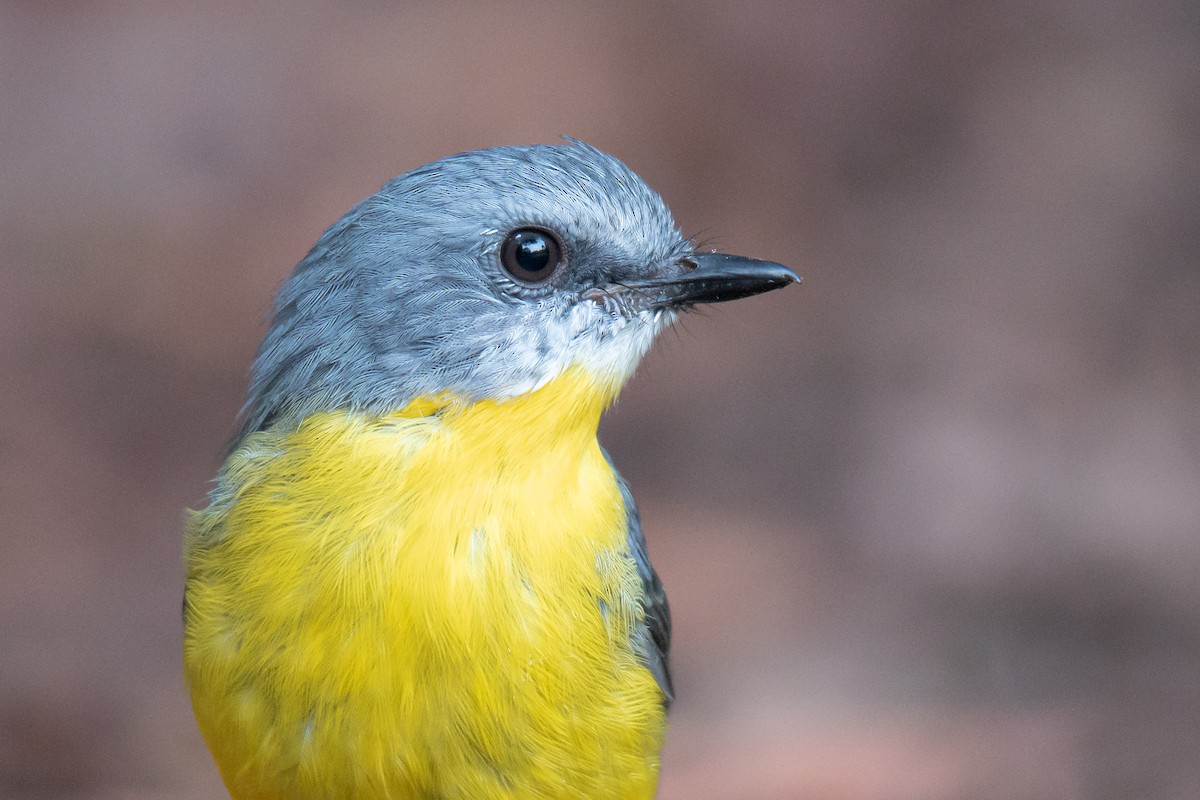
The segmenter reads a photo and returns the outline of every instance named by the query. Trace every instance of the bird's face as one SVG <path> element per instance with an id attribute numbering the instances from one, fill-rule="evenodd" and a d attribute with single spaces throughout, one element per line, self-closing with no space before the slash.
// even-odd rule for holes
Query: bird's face
<path id="1" fill-rule="evenodd" d="M 664 202 L 622 163 L 584 144 L 478 150 L 438 161 L 395 179 L 328 230 L 279 294 L 274 322 L 255 363 L 244 433 L 282 415 L 301 416 L 309 410 L 343 407 L 380 411 L 399 408 L 415 397 L 449 395 L 467 400 L 504 399 L 533 391 L 574 366 L 591 376 L 600 390 L 614 397 L 659 332 L 690 304 L 742 297 L 798 280 L 777 264 L 699 252 L 680 234 Z"/>

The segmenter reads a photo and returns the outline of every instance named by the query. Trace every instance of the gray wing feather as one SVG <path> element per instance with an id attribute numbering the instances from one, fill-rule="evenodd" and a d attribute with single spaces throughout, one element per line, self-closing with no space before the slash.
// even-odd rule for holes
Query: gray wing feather
<path id="1" fill-rule="evenodd" d="M 633 644 L 656 680 L 664 695 L 664 704 L 669 706 L 674 698 L 669 666 L 669 655 L 671 631 L 670 610 L 665 590 L 649 559 L 644 535 L 641 527 L 640 516 L 628 485 L 614 469 L 624 500 L 628 524 L 628 546 L 642 581 L 643 595 L 644 620 L 635 633 Z"/>

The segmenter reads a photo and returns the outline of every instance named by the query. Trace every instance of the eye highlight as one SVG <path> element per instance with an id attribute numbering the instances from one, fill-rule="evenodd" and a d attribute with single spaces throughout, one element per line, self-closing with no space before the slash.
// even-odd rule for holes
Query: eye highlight
<path id="1" fill-rule="evenodd" d="M 526 284 L 542 284 L 554 274 L 563 260 L 563 248 L 557 236 L 545 229 L 533 227 L 526 227 L 511 231 L 506 237 L 502 245 L 500 253 L 501 263 L 506 272 L 517 281 Z"/>

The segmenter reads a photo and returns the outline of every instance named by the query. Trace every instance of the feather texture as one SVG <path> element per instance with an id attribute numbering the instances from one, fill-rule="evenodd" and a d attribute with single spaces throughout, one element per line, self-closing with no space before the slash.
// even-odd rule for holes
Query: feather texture
<path id="1" fill-rule="evenodd" d="M 188 578 L 185 659 L 195 712 L 234 798 L 473 798 L 560 797 L 651 798 L 665 720 L 666 601 L 649 565 L 631 499 L 595 439 L 596 425 L 614 390 L 583 370 L 573 368 L 533 393 L 503 401 L 461 402 L 449 397 L 418 399 L 396 414 L 328 412 L 309 415 L 295 428 L 270 429 L 247 436 L 225 466 L 208 509 L 190 516 L 187 539 Z"/>

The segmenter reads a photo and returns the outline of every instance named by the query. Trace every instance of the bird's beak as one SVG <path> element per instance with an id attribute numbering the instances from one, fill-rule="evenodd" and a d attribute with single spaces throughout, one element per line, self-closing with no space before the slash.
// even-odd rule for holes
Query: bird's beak
<path id="1" fill-rule="evenodd" d="M 671 308 L 700 303 L 722 302 L 751 296 L 800 282 L 801 278 L 788 268 L 776 263 L 721 253 L 696 253 L 678 261 L 679 271 L 625 284 L 641 293 L 654 307 Z"/>

